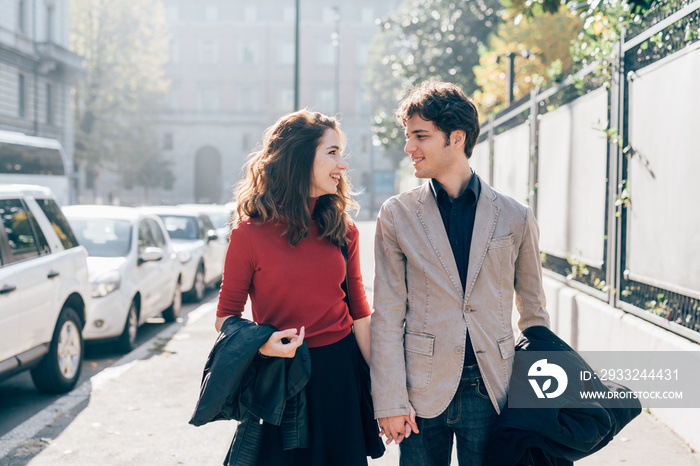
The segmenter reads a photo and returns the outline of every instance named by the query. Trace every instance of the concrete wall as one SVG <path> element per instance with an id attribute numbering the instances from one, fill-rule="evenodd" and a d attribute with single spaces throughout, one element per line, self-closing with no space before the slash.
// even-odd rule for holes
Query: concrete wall
<path id="1" fill-rule="evenodd" d="M 612 307 L 604 302 L 570 287 L 558 280 L 548 277 L 544 277 L 544 286 L 547 298 L 547 307 L 551 317 L 551 327 L 554 332 L 578 351 L 668 351 L 698 352 L 698 368 L 700 368 L 700 346 L 640 318 Z M 649 408 L 649 411 L 681 437 L 696 451 L 700 449 L 700 408 L 674 409 Z"/>

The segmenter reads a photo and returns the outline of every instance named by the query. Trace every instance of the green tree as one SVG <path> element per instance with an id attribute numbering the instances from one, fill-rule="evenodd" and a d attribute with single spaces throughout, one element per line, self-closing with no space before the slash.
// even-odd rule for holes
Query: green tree
<path id="1" fill-rule="evenodd" d="M 572 68 L 572 57 L 570 51 L 570 45 L 582 28 L 582 22 L 563 5 L 556 12 L 527 16 L 518 14 L 514 19 L 506 15 L 496 34 L 491 38 L 488 48 L 483 47 L 480 52 L 480 64 L 473 69 L 480 88 L 473 96 L 483 117 L 503 109 L 506 103 L 506 78 L 507 66 L 504 58 L 507 53 L 515 53 L 514 68 L 515 73 L 514 88 L 514 99 L 518 100 L 528 94 L 534 87 L 569 73 Z M 529 51 L 529 58 L 523 57 L 521 52 Z"/>
<path id="2" fill-rule="evenodd" d="M 163 4 L 156 0 L 71 0 L 72 22 L 71 45 L 73 50 L 84 58 L 86 72 L 84 78 L 76 87 L 74 99 L 76 161 L 88 169 L 104 168 L 119 170 L 123 183 L 128 183 L 129 169 L 156 152 L 154 124 L 159 102 L 167 91 L 168 84 L 164 76 L 163 67 L 168 57 L 168 38 Z"/>
<path id="3" fill-rule="evenodd" d="M 394 115 L 395 107 L 400 99 L 408 90 L 427 79 L 435 78 L 459 84 L 467 94 L 472 94 L 477 88 L 472 68 L 478 63 L 478 49 L 487 39 L 494 26 L 498 25 L 500 4 L 497 0 L 473 0 L 466 2 L 456 2 L 452 0 L 405 0 L 395 13 L 381 22 L 381 32 L 374 40 L 368 59 L 368 66 L 364 78 L 365 86 L 375 107 L 373 130 L 375 141 L 397 165 L 403 157 L 403 130 L 398 124 Z"/>
<path id="4" fill-rule="evenodd" d="M 571 56 L 577 70 L 591 63 L 600 63 L 602 72 L 613 55 L 613 46 L 620 38 L 620 32 L 624 28 L 641 21 L 642 15 L 654 4 L 654 0 L 590 0 L 583 2 L 570 2 L 555 0 L 501 0 L 502 4 L 513 17 L 533 18 L 538 16 L 555 13 L 565 4 L 573 14 L 578 16 L 582 25 L 577 31 L 578 32 L 571 45 Z M 660 5 L 671 3 L 678 3 L 678 0 L 656 2 Z"/>

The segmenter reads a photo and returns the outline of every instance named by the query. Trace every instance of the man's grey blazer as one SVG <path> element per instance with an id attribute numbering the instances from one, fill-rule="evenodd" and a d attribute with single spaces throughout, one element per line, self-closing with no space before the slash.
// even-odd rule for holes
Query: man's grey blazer
<path id="1" fill-rule="evenodd" d="M 446 409 L 458 389 L 462 371 L 467 330 L 470 336 L 486 389 L 495 408 L 499 413 L 505 404 L 514 355 L 512 316 L 514 298 L 520 316 L 518 323 L 520 330 L 537 325 L 550 326 L 542 283 L 541 263 L 538 244 L 539 230 L 531 209 L 496 191 L 480 179 L 481 192 L 477 205 L 465 292 L 463 288 L 448 238 L 429 183 L 393 197 L 385 202 L 378 216 L 375 241 L 374 313 L 371 322 L 371 375 L 375 418 L 408 414 L 409 400 L 420 417 L 434 418 Z"/>

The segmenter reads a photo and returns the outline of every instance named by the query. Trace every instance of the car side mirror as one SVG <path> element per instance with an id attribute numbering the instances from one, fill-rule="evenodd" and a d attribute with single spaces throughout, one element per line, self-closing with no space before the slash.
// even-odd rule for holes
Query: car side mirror
<path id="1" fill-rule="evenodd" d="M 218 239 L 218 235 L 215 230 L 209 230 L 208 232 L 207 241 L 210 242 Z"/>
<path id="2" fill-rule="evenodd" d="M 162 248 L 152 247 L 147 247 L 143 252 L 139 254 L 138 259 L 138 264 L 139 266 L 145 262 L 149 262 L 162 260 L 164 254 Z"/>

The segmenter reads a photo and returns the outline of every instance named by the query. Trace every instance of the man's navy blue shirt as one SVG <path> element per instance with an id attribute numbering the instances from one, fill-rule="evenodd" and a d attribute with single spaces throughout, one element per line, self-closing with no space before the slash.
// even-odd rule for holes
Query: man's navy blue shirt
<path id="1" fill-rule="evenodd" d="M 452 201 L 446 191 L 437 180 L 431 178 L 431 188 L 439 209 L 444 226 L 451 246 L 463 289 L 466 293 L 466 281 L 469 264 L 470 249 L 477 205 L 480 193 L 480 185 L 477 175 L 472 172 L 471 178 L 465 190 L 456 198 Z M 471 365 L 477 362 L 469 334 L 467 334 L 465 352 L 465 360 L 464 365 Z"/>

